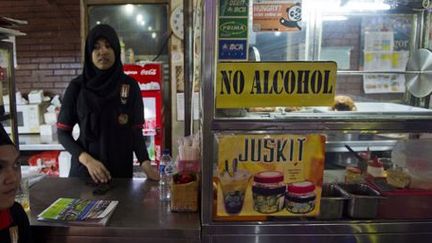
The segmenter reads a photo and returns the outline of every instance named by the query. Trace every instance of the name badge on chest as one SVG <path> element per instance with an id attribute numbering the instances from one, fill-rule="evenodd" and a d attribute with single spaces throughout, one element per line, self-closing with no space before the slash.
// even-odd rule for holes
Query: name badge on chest
<path id="1" fill-rule="evenodd" d="M 123 84 L 121 87 L 120 95 L 121 103 L 122 105 L 123 103 L 123 105 L 127 103 L 127 98 L 128 100 L 130 86 L 127 84 Z"/>
<path id="2" fill-rule="evenodd" d="M 125 105 L 127 102 L 127 98 L 128 100 L 130 86 L 127 84 L 123 84 L 121 87 L 120 96 L 120 100 L 122 105 Z M 118 117 L 118 122 L 120 125 L 124 125 L 128 123 L 128 114 L 124 113 L 120 113 Z"/>

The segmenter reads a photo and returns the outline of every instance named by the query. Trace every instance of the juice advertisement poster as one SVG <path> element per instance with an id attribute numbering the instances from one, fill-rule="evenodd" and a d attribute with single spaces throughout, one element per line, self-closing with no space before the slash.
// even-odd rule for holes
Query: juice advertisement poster
<path id="1" fill-rule="evenodd" d="M 242 220 L 242 217 L 267 216 L 286 216 L 290 217 L 309 216 L 319 216 L 321 192 L 323 177 L 325 150 L 325 136 L 318 134 L 297 135 L 291 134 L 237 134 L 233 135 L 221 134 L 217 136 L 218 142 L 218 157 L 217 170 L 214 175 L 214 181 L 216 185 L 216 205 L 215 214 L 216 218 L 228 218 L 232 220 Z"/>

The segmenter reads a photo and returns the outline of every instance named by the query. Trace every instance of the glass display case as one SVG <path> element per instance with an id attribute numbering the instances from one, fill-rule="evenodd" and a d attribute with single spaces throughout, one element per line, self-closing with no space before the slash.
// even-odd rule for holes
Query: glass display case
<path id="1" fill-rule="evenodd" d="M 248 37 L 249 48 L 254 50 L 263 62 L 331 60 L 337 62 L 337 74 L 336 95 L 348 96 L 355 104 L 355 112 L 332 112 L 335 107 L 288 107 L 261 109 L 248 109 L 254 111 L 259 110 L 261 113 L 247 112 L 249 110 L 216 110 L 216 118 L 233 117 L 241 117 L 263 119 L 285 118 L 292 119 L 308 117 L 322 117 L 336 119 L 367 118 L 373 113 L 375 119 L 387 120 L 390 116 L 412 120 L 431 115 L 429 108 L 431 90 L 428 85 L 422 84 L 418 74 L 430 72 L 416 65 L 419 58 L 423 59 L 432 54 L 424 49 L 422 54 L 417 50 L 423 47 L 423 40 L 428 36 L 424 28 L 427 12 L 417 0 L 406 3 L 395 1 L 366 1 L 360 9 L 358 1 L 341 1 L 335 0 L 323 2 L 310 0 L 302 3 L 303 16 L 299 23 L 300 29 L 296 31 L 254 31 L 252 14 L 249 14 Z M 409 61 L 417 67 L 409 69 L 407 65 Z M 253 12 L 252 1 L 249 1 L 249 12 Z M 249 61 L 255 60 L 256 54 L 250 54 Z M 422 86 L 422 92 L 412 86 Z M 426 60 L 422 60 L 420 65 L 425 66 Z M 409 106 L 418 106 L 414 108 Z"/>
<path id="2" fill-rule="evenodd" d="M 318 241 L 323 242 L 370 242 L 374 239 L 384 242 L 405 242 L 409 240 L 431 240 L 431 207 L 427 206 L 431 199 L 430 187 L 419 185 L 431 179 L 432 165 L 426 147 L 431 145 L 432 127 L 432 113 L 430 109 L 429 70 L 430 51 L 423 49 L 425 38 L 430 35 L 425 31 L 429 13 L 422 5 L 422 1 L 337 0 L 331 1 L 308 0 L 298 1 L 235 1 L 204 1 L 204 43 L 203 70 L 209 70 L 203 73 L 203 149 L 202 219 L 204 242 L 228 242 L 243 241 L 266 242 L 283 242 L 287 239 L 302 242 Z M 396 167 L 411 171 L 410 179 L 415 192 L 409 190 L 392 194 L 382 188 L 382 180 L 371 179 L 366 182 L 381 196 L 372 198 L 362 212 L 349 214 L 349 208 L 338 218 L 325 219 L 318 217 L 280 217 L 274 214 L 260 214 L 240 219 L 234 216 L 218 219 L 218 188 L 224 186 L 222 179 L 218 174 L 223 166 L 221 150 L 221 138 L 228 136 L 266 136 L 270 138 L 282 136 L 307 136 L 319 133 L 325 137 L 324 183 L 345 183 L 347 174 L 347 167 L 361 166 L 363 153 L 367 153 L 370 158 L 377 158 L 390 175 Z M 218 90 L 217 70 L 221 63 L 236 66 L 239 62 L 267 64 L 284 63 L 289 66 L 291 61 L 329 61 L 337 63 L 335 96 L 332 104 L 302 105 L 286 102 L 274 106 L 217 108 Z M 234 34 L 229 38 L 220 35 L 228 18 L 237 23 L 241 22 L 240 16 L 222 16 L 230 4 L 239 8 L 247 6 L 247 37 L 240 38 Z M 283 9 L 279 22 L 290 26 L 290 31 L 273 28 L 261 31 L 267 27 L 258 20 L 259 4 L 279 4 Z M 235 60 L 227 60 L 221 43 L 233 40 L 244 44 L 248 51 L 246 58 L 238 54 Z M 284 4 L 301 6 L 302 16 L 295 21 L 290 20 L 290 10 Z M 252 189 L 253 194 L 257 180 L 255 174 Z M 345 188 L 346 191 L 363 189 Z M 373 211 L 373 217 L 369 214 L 360 214 Z M 238 198 L 249 197 L 242 194 Z M 231 173 L 231 181 L 235 178 Z"/>

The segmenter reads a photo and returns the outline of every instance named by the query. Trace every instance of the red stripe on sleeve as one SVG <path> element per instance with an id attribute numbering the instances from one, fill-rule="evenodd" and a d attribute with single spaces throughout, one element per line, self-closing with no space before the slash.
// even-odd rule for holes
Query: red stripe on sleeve
<path id="1" fill-rule="evenodd" d="M 56 125 L 58 129 L 59 129 L 67 131 L 72 131 L 73 127 L 63 123 L 58 122 Z"/>

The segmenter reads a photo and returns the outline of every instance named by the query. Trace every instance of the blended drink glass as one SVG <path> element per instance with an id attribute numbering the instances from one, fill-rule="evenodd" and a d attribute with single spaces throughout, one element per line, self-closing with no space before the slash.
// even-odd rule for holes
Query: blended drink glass
<path id="1" fill-rule="evenodd" d="M 223 196 L 225 209 L 228 214 L 237 214 L 241 211 L 243 204 L 246 190 L 250 176 L 249 172 L 245 170 L 239 170 L 231 174 L 225 171 L 220 175 L 219 179 L 220 179 Z"/>
<path id="2" fill-rule="evenodd" d="M 22 178 L 20 184 L 20 186 L 17 192 L 15 199 L 18 203 L 20 203 L 24 210 L 28 213 L 30 210 L 30 203 L 29 186 L 29 182 L 28 178 Z"/>

